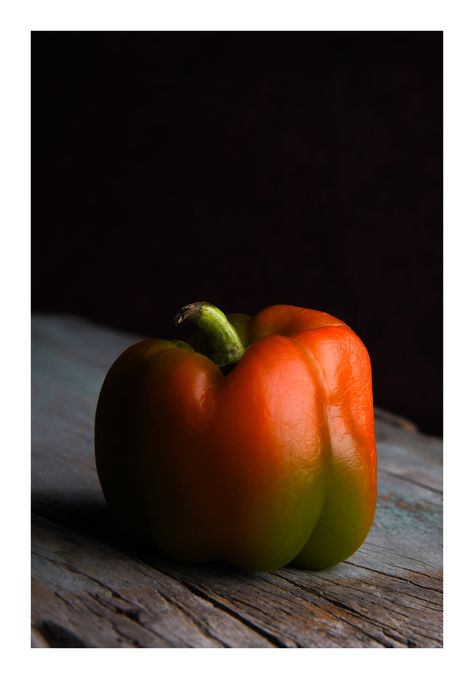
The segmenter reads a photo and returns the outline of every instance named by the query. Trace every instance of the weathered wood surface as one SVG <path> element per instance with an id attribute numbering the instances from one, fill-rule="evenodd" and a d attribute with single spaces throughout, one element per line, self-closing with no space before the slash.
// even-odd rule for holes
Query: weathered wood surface
<path id="1" fill-rule="evenodd" d="M 375 523 L 363 547 L 346 562 L 320 573 L 289 568 L 250 576 L 215 567 L 190 568 L 168 562 L 152 553 L 139 553 L 123 542 L 110 525 L 95 469 L 93 447 L 93 420 L 97 396 L 106 371 L 118 354 L 137 339 L 73 317 L 37 315 L 32 320 L 32 646 L 38 647 L 441 647 L 442 641 L 442 441 L 421 435 L 409 422 L 377 410 L 377 433 L 379 464 L 379 497 Z"/>

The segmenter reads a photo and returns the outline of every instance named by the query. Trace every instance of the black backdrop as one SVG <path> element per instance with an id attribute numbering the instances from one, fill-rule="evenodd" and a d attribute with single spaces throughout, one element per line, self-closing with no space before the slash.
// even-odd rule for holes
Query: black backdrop
<path id="1" fill-rule="evenodd" d="M 442 32 L 166 33 L 56 33 L 32 34 L 32 310 L 75 313 L 115 327 L 153 336 L 176 336 L 170 320 L 181 305 L 204 298 L 225 310 L 252 313 L 269 304 L 290 303 L 324 310 L 342 318 L 363 338 L 373 360 L 375 404 L 412 418 L 426 433 L 442 432 Z"/>

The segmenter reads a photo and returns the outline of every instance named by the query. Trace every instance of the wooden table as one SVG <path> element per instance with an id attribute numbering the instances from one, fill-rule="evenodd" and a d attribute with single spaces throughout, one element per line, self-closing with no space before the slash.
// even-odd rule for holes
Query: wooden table
<path id="1" fill-rule="evenodd" d="M 93 420 L 98 393 L 106 371 L 118 354 L 139 338 L 109 330 L 74 317 L 37 315 L 32 320 L 32 647 L 437 647 L 442 646 L 442 440 L 421 435 L 410 422 L 376 410 L 379 465 L 379 495 L 375 523 L 363 547 L 344 563 L 320 573 L 289 568 L 249 576 L 214 566 L 196 568 L 178 566 L 151 553 L 137 553 L 114 532 L 109 520 L 96 473 L 93 446 Z"/>

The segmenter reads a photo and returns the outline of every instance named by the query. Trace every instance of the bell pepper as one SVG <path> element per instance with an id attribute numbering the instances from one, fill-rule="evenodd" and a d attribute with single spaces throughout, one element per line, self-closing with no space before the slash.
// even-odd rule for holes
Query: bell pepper
<path id="1" fill-rule="evenodd" d="M 96 467 L 109 510 L 124 530 L 170 557 L 188 562 L 218 561 L 249 572 L 275 569 L 290 564 L 309 569 L 324 569 L 345 559 L 360 547 L 370 529 L 376 506 L 376 453 L 369 353 L 350 327 L 328 313 L 282 304 L 266 308 L 251 319 L 243 314 L 225 315 L 213 305 L 204 302 L 185 306 L 176 321 L 194 321 L 199 333 L 189 343 L 159 339 L 139 342 L 125 351 L 110 368 L 100 392 L 95 419 Z"/>

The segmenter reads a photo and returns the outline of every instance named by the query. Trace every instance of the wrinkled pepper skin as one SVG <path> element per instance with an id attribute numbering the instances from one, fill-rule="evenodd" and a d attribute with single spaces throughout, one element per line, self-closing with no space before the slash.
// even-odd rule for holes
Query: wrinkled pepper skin
<path id="1" fill-rule="evenodd" d="M 222 561 L 249 572 L 275 569 L 290 563 L 307 569 L 322 569 L 342 561 L 358 549 L 370 529 L 376 506 L 376 458 L 370 360 L 363 343 L 347 325 L 327 313 L 279 304 L 260 311 L 247 326 L 248 346 L 242 358 L 227 376 L 207 357 L 164 340 L 142 341 L 124 352 L 108 372 L 98 400 L 95 427 L 96 459 L 98 473 L 108 507 L 121 527 L 171 557 L 190 562 Z"/>

